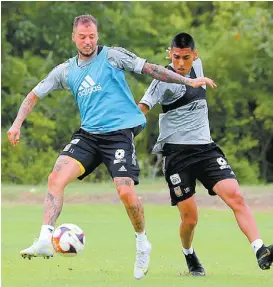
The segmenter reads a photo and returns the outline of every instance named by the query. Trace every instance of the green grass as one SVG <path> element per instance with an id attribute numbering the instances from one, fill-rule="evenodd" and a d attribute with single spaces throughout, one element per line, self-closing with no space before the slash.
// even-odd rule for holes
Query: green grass
<path id="1" fill-rule="evenodd" d="M 68 185 L 65 190 L 65 195 L 89 195 L 104 194 L 115 193 L 115 189 L 112 181 L 101 183 L 93 183 L 81 181 L 76 180 L 76 181 Z M 26 192 L 36 194 L 42 194 L 44 195 L 47 191 L 47 184 L 33 185 L 24 185 L 2 184 L 2 197 L 9 199 L 12 199 L 18 196 L 19 193 Z M 168 193 L 168 188 L 164 179 L 165 178 L 157 178 L 153 181 L 149 179 L 140 179 L 140 185 L 136 186 L 136 191 L 139 193 Z M 262 195 L 263 193 L 273 192 L 273 185 L 255 186 L 241 186 L 242 193 L 250 193 Z M 202 185 L 198 184 L 197 187 L 197 192 L 198 194 L 207 196 L 207 192 Z"/>
<path id="2" fill-rule="evenodd" d="M 93 183 L 82 181 L 77 180 L 67 186 L 65 190 L 65 194 L 74 194 L 72 195 L 79 194 L 81 195 L 86 194 L 100 194 L 105 193 L 115 192 L 114 186 L 111 180 L 107 182 L 101 183 Z M 33 185 L 24 185 L 2 184 L 2 195 L 6 197 L 12 196 L 16 196 L 20 192 L 30 192 L 38 194 L 40 193 L 44 194 L 47 190 L 47 184 Z M 163 178 L 158 178 L 154 181 L 146 179 L 142 179 L 140 185 L 136 186 L 137 192 L 164 192 L 167 190 L 167 186 Z"/>
<path id="3" fill-rule="evenodd" d="M 178 233 L 179 218 L 177 208 L 166 206 L 145 205 L 146 225 L 149 238 L 153 245 L 151 260 L 151 268 L 148 275 L 140 281 L 133 279 L 133 266 L 135 255 L 135 242 L 133 230 L 130 224 L 123 206 L 119 204 L 111 205 L 65 205 L 58 223 L 68 222 L 77 224 L 85 231 L 87 243 L 84 252 L 75 258 L 67 258 L 56 256 L 48 261 L 38 257 L 32 260 L 23 260 L 19 255 L 20 249 L 28 247 L 32 243 L 33 237 L 37 236 L 40 228 L 42 212 L 42 206 L 3 204 L 2 209 L 2 286 L 7 287 L 59 287 L 63 286 L 84 287 L 136 286 L 167 287 L 176 286 L 197 287 L 201 286 L 218 287 L 254 287 L 273 286 L 273 270 L 263 271 L 258 268 L 252 249 L 238 228 L 231 212 L 226 210 L 215 210 L 201 209 L 199 223 L 195 236 L 194 246 L 207 272 L 207 276 L 203 278 L 195 278 L 185 275 L 186 267 L 185 261 L 182 255 Z M 272 220 L 273 212 L 254 213 L 265 243 L 273 243 L 273 225 Z"/>

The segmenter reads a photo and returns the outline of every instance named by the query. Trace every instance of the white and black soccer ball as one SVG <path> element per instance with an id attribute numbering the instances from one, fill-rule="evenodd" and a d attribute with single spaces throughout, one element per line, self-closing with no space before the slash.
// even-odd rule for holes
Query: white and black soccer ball
<path id="1" fill-rule="evenodd" d="M 85 235 L 82 229 L 78 226 L 74 224 L 66 223 L 68 224 L 63 224 L 59 226 L 54 230 L 52 238 L 52 244 L 55 251 L 55 252 L 64 256 L 76 256 L 78 253 L 83 251 L 85 246 Z"/>

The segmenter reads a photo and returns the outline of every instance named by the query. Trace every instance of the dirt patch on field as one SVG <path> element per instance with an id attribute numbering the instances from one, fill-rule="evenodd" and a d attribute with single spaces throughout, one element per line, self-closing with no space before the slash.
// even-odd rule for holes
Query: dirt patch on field
<path id="1" fill-rule="evenodd" d="M 121 202 L 114 190 L 110 193 L 98 195 L 73 195 L 69 194 L 65 196 L 65 204 L 120 204 Z M 252 210 L 268 211 L 273 211 L 273 190 L 264 190 L 260 195 L 258 192 L 243 192 L 245 200 Z M 2 203 L 19 204 L 42 204 L 44 199 L 44 194 L 39 193 L 39 194 L 28 191 L 23 191 L 25 192 L 20 192 L 17 196 L 12 198 L 3 196 L 2 193 Z M 224 202 L 217 196 L 210 196 L 207 194 L 198 192 L 196 196 L 199 207 L 209 208 L 224 209 L 228 209 Z M 169 205 L 170 203 L 168 191 L 156 193 L 138 193 L 138 195 L 141 199 L 144 204 Z"/>

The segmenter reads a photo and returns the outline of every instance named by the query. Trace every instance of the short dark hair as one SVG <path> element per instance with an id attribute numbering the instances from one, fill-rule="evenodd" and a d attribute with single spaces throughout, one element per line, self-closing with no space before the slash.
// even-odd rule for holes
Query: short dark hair
<path id="1" fill-rule="evenodd" d="M 82 15 L 75 17 L 73 24 L 73 30 L 80 24 L 87 24 L 85 25 L 95 24 L 97 28 L 97 21 L 95 17 L 91 15 L 87 14 L 86 15 Z"/>
<path id="2" fill-rule="evenodd" d="M 193 51 L 195 48 L 195 44 L 194 40 L 192 36 L 186 33 L 179 33 L 172 39 L 171 44 L 171 48 L 173 48 L 174 47 L 183 49 L 184 48 L 191 48 Z"/>

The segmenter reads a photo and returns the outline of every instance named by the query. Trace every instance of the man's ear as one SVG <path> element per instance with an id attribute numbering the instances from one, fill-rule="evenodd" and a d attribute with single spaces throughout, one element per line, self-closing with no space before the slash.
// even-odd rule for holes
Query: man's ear
<path id="1" fill-rule="evenodd" d="M 198 52 L 199 51 L 195 50 L 194 49 L 193 58 L 194 61 L 198 59 Z"/>
<path id="2" fill-rule="evenodd" d="M 74 32 L 72 32 L 72 41 L 75 42 L 74 39 Z"/>

